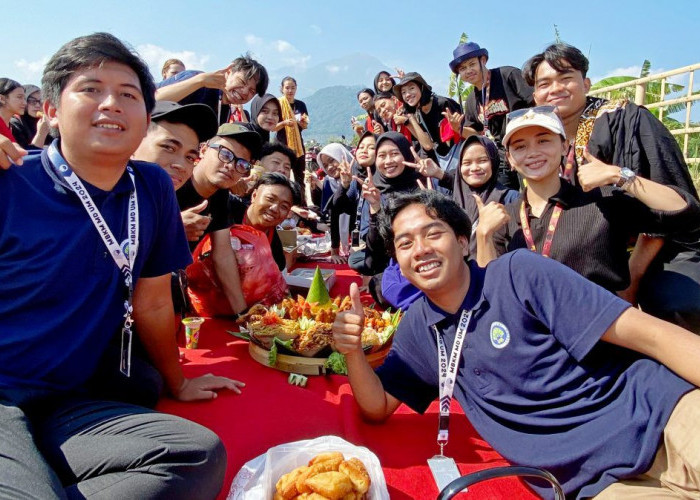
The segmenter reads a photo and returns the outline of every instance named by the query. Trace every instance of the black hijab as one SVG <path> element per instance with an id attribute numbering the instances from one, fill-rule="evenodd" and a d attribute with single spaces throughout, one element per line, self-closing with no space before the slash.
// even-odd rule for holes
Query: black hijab
<path id="1" fill-rule="evenodd" d="M 484 136 L 472 135 L 466 139 L 462 145 L 459 154 L 459 164 L 455 174 L 455 178 L 453 190 L 453 198 L 465 211 L 473 225 L 478 219 L 478 206 L 472 195 L 475 194 L 479 196 L 484 204 L 494 201 L 501 202 L 501 198 L 509 189 L 498 183 L 497 179 L 500 160 L 498 148 L 494 142 Z M 479 143 L 485 148 L 491 163 L 491 176 L 486 183 L 478 187 L 470 187 L 464 180 L 461 174 L 461 160 L 468 147 L 475 143 Z"/>
<path id="2" fill-rule="evenodd" d="M 376 167 L 373 177 L 373 183 L 377 187 L 381 194 L 388 194 L 398 192 L 406 192 L 418 189 L 417 180 L 427 181 L 426 179 L 413 168 L 406 166 L 403 171 L 399 176 L 391 178 L 385 177 Z M 382 142 L 387 141 L 393 142 L 398 148 L 402 154 L 405 161 L 413 162 L 415 160 L 411 151 L 411 145 L 404 135 L 398 132 L 390 131 L 379 136 L 376 143 L 377 153 Z"/>
<path id="3" fill-rule="evenodd" d="M 251 120 L 251 124 L 253 125 L 253 129 L 261 136 L 263 143 L 270 141 L 270 132 L 259 126 L 257 119 L 264 105 L 271 100 L 278 100 L 273 94 L 265 94 L 261 97 L 257 95 L 252 99 L 250 108 Z M 281 110 L 279 104 L 277 108 Z"/>
<path id="4" fill-rule="evenodd" d="M 391 78 L 391 74 L 389 72 L 385 71 L 381 71 L 375 76 L 374 81 L 374 88 L 376 93 L 378 93 L 382 92 L 378 87 L 378 81 L 381 75 L 385 75 L 384 74 L 388 76 L 392 82 L 392 87 L 386 91 L 384 92 L 388 92 L 391 93 L 394 85 L 396 84 L 395 78 Z"/>

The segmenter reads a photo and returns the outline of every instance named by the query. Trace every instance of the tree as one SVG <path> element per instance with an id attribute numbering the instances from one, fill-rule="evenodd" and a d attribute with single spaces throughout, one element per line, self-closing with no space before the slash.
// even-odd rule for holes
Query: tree
<path id="1" fill-rule="evenodd" d="M 464 82 L 455 74 L 451 73 L 449 86 L 448 89 L 448 96 L 452 98 L 458 97 L 456 98 L 462 102 L 465 102 L 467 98 L 472 92 L 474 88 L 473 86 Z M 463 32 L 459 40 L 459 43 L 465 43 L 469 40 L 467 34 Z"/>

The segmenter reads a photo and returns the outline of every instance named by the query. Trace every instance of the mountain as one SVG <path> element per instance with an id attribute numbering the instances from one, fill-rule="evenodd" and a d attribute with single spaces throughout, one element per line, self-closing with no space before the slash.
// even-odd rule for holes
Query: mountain
<path id="1" fill-rule="evenodd" d="M 298 81 L 298 92 L 297 97 L 305 102 L 307 97 L 320 89 L 341 85 L 354 85 L 372 88 L 374 76 L 381 70 L 391 71 L 388 67 L 375 57 L 364 53 L 355 53 L 327 61 L 307 68 L 291 66 L 270 70 L 270 84 L 269 88 L 272 93 L 277 93 L 282 79 L 286 76 L 292 76 Z"/>
<path id="2" fill-rule="evenodd" d="M 309 111 L 310 120 L 308 129 L 303 133 L 304 141 L 314 140 L 322 144 L 326 143 L 330 137 L 338 137 L 344 135 L 348 143 L 352 140 L 354 133 L 350 124 L 350 117 L 364 114 L 357 101 L 356 94 L 363 87 L 359 86 L 331 86 L 317 91 L 303 100 L 306 104 Z"/>

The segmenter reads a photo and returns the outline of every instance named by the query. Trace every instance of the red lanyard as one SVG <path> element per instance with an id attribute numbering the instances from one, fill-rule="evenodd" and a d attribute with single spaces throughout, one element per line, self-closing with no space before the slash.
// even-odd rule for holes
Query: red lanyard
<path id="1" fill-rule="evenodd" d="M 568 153 L 566 157 L 566 161 L 564 169 L 562 174 L 562 178 L 569 182 L 573 184 L 574 182 L 574 162 L 576 161 L 575 154 L 575 144 L 569 144 L 569 149 Z"/>
<path id="2" fill-rule="evenodd" d="M 557 202 L 550 219 L 542 250 L 542 255 L 545 257 L 550 257 L 551 249 L 553 239 L 563 208 L 561 204 Z M 536 246 L 532 234 L 527 214 L 525 196 L 520 207 L 520 214 L 521 224 L 526 243 L 529 249 L 534 252 L 537 252 Z"/>

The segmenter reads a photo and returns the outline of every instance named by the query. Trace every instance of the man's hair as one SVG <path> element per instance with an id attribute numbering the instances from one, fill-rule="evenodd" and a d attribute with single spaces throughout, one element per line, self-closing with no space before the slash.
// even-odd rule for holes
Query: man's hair
<path id="1" fill-rule="evenodd" d="M 254 185 L 253 190 L 255 190 L 264 185 L 268 185 L 272 186 L 277 185 L 283 186 L 288 188 L 292 195 L 292 201 L 293 205 L 301 205 L 301 192 L 298 185 L 280 173 L 275 172 L 273 173 L 266 173 L 262 175 Z"/>
<path id="2" fill-rule="evenodd" d="M 161 74 L 164 78 L 166 72 L 170 66 L 174 64 L 178 64 L 184 67 L 186 67 L 185 66 L 184 62 L 179 59 L 175 58 L 171 58 L 171 59 L 166 60 L 163 65 L 161 70 Z"/>
<path id="3" fill-rule="evenodd" d="M 296 153 L 284 144 L 276 142 L 268 142 L 263 144 L 259 156 L 261 160 L 267 156 L 277 152 L 282 154 L 288 157 L 292 166 L 293 166 L 296 161 Z"/>
<path id="4" fill-rule="evenodd" d="M 469 239 L 471 235 L 472 225 L 465 211 L 451 198 L 434 190 L 421 190 L 388 196 L 387 204 L 380 212 L 380 232 L 385 242 L 387 252 L 391 257 L 395 256 L 393 222 L 400 212 L 409 206 L 415 204 L 424 206 L 427 214 L 432 218 L 446 223 L 454 232 L 457 237 L 463 236 Z"/>
<path id="5" fill-rule="evenodd" d="M 560 74 L 570 69 L 573 69 L 581 72 L 583 78 L 586 78 L 587 72 L 589 68 L 589 61 L 579 49 L 570 45 L 563 43 L 556 43 L 549 46 L 541 53 L 535 55 L 526 62 L 523 68 L 522 72 L 525 79 L 529 85 L 534 86 L 537 69 L 542 62 L 546 62 Z"/>
<path id="6" fill-rule="evenodd" d="M 248 52 L 232 61 L 231 68 L 231 72 L 242 72 L 244 80 L 249 80 L 253 79 L 257 82 L 256 87 L 256 93 L 261 97 L 266 93 L 269 83 L 269 77 L 266 68 L 261 64 L 252 58 Z"/>
<path id="7" fill-rule="evenodd" d="M 95 33 L 90 35 L 75 38 L 61 47 L 51 58 L 45 67 L 42 79 L 42 97 L 50 102 L 55 106 L 59 105 L 61 93 L 74 73 L 82 69 L 99 67 L 108 62 L 113 62 L 126 65 L 135 72 L 139 80 L 147 113 L 150 114 L 155 104 L 155 85 L 147 65 L 139 56 L 116 37 L 108 33 Z"/>

